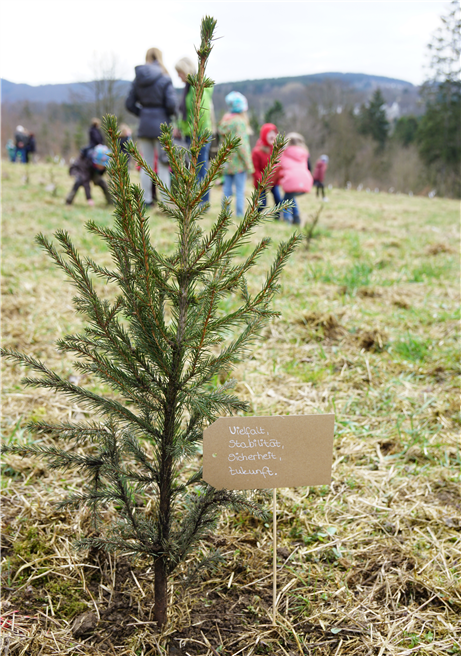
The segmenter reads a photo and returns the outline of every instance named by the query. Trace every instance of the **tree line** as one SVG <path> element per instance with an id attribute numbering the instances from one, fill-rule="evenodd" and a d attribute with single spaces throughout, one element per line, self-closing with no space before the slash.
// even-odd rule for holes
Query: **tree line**
<path id="1" fill-rule="evenodd" d="M 250 122 L 255 142 L 261 125 L 265 122 L 275 123 L 281 131 L 296 131 L 302 133 L 314 159 L 324 152 L 330 156 L 329 180 L 332 184 L 342 186 L 350 185 L 404 192 L 425 193 L 434 188 L 441 195 L 461 197 L 460 168 L 461 152 L 460 118 L 461 114 L 460 49 L 460 0 L 452 0 L 447 15 L 441 17 L 441 25 L 428 45 L 429 59 L 427 80 L 419 90 L 419 105 L 405 88 L 393 93 L 386 89 L 376 89 L 371 97 L 341 80 L 328 79 L 308 84 L 289 82 L 281 86 L 271 86 L 269 82 L 244 89 L 250 105 Z M 92 102 L 75 97 L 69 103 L 19 103 L 3 104 L 2 143 L 14 134 L 15 125 L 20 121 L 37 135 L 38 151 L 44 157 L 60 156 L 66 159 L 76 155 L 86 143 L 90 117 L 111 113 L 134 128 L 133 118 L 126 114 L 115 65 L 98 71 L 100 79 L 89 83 Z M 390 121 L 386 114 L 386 104 L 397 99 L 405 114 Z M 215 91 L 215 105 L 218 117 L 224 111 L 223 94 L 225 85 Z"/>

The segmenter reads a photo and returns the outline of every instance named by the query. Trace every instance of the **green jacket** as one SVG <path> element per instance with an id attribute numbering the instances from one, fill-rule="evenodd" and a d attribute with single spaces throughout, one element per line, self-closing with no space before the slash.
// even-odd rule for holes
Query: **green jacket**
<path id="1" fill-rule="evenodd" d="M 212 105 L 213 87 L 209 88 L 205 88 L 202 98 L 202 108 L 200 126 L 201 131 L 205 129 L 212 131 Z M 195 100 L 195 89 L 191 85 L 186 97 L 186 110 L 187 120 L 179 120 L 179 129 L 184 137 L 191 136 L 191 132 L 189 124 L 193 116 L 193 108 Z"/>
<path id="2" fill-rule="evenodd" d="M 253 173 L 253 166 L 248 131 L 248 127 L 246 122 L 242 115 L 237 113 L 226 113 L 221 120 L 218 130 L 221 136 L 230 136 L 240 138 L 240 145 L 238 149 L 230 155 L 229 159 L 225 165 L 224 173 L 231 175 L 241 172 Z"/>

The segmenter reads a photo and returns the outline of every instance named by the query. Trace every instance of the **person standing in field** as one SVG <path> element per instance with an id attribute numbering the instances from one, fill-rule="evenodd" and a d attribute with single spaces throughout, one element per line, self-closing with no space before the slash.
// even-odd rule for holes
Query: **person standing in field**
<path id="1" fill-rule="evenodd" d="M 260 136 L 252 152 L 252 160 L 254 168 L 253 177 L 254 186 L 256 189 L 262 177 L 263 173 L 269 162 L 278 130 L 274 124 L 266 123 L 260 128 Z M 279 188 L 277 184 L 278 170 L 276 169 L 271 176 L 271 190 L 275 204 L 279 204 L 282 200 Z M 261 193 L 261 200 L 260 211 L 266 206 L 266 192 Z"/>
<path id="2" fill-rule="evenodd" d="M 14 142 L 12 139 L 8 139 L 7 143 L 6 144 L 6 148 L 10 162 L 14 163 L 16 158 L 16 147 Z"/>
<path id="3" fill-rule="evenodd" d="M 313 184 L 313 178 L 309 168 L 309 151 L 301 134 L 293 132 L 286 136 L 288 143 L 281 157 L 280 162 L 279 174 L 281 185 L 285 193 L 283 201 L 292 200 L 294 205 L 289 209 L 283 211 L 283 217 L 285 221 L 298 225 L 301 223 L 299 209 L 296 201 L 296 197 L 305 193 L 309 193 Z"/>
<path id="4" fill-rule="evenodd" d="M 193 119 L 193 111 L 195 100 L 195 89 L 191 86 L 187 80 L 188 76 L 196 74 L 196 69 L 192 60 L 187 57 L 184 57 L 176 63 L 175 67 L 179 77 L 185 85 L 182 99 L 179 108 L 180 115 L 178 124 L 180 132 L 189 146 L 191 142 L 191 123 Z M 204 90 L 201 102 L 200 131 L 207 130 L 213 133 L 215 129 L 214 110 L 212 97 L 213 95 L 213 87 L 207 87 Z M 197 181 L 200 182 L 205 177 L 208 170 L 211 141 L 211 136 L 210 139 L 201 149 L 198 158 L 199 169 L 197 175 Z M 202 197 L 202 204 L 209 202 L 209 190 Z"/>
<path id="5" fill-rule="evenodd" d="M 14 161 L 18 161 L 18 155 L 20 162 L 26 164 L 27 162 L 27 148 L 29 136 L 27 130 L 23 126 L 19 125 L 16 127 L 15 138 L 15 154 Z"/>
<path id="6" fill-rule="evenodd" d="M 91 195 L 90 181 L 101 188 L 108 204 L 112 204 L 108 186 L 103 177 L 110 155 L 110 150 L 104 145 L 100 144 L 91 149 L 87 148 L 82 149 L 80 155 L 71 166 L 69 170 L 69 174 L 75 177 L 75 182 L 66 199 L 66 204 L 71 205 L 79 188 L 83 186 L 89 207 L 95 205 Z"/>
<path id="7" fill-rule="evenodd" d="M 223 191 L 224 197 L 232 197 L 234 186 L 236 198 L 236 217 L 242 217 L 244 213 L 244 194 L 247 175 L 253 172 L 253 167 L 249 139 L 249 127 L 246 115 L 248 104 L 245 96 L 238 92 L 232 91 L 226 96 L 225 101 L 230 110 L 222 118 L 218 129 L 220 136 L 224 137 L 228 136 L 240 138 L 239 148 L 231 154 L 225 166 Z"/>
<path id="8" fill-rule="evenodd" d="M 123 123 L 120 126 L 120 136 L 118 139 L 119 146 L 122 153 L 126 154 L 128 158 L 128 168 L 131 169 L 131 160 L 130 156 L 127 152 L 127 144 L 131 141 L 132 137 L 132 130 L 127 124 Z"/>
<path id="9" fill-rule="evenodd" d="M 177 112 L 177 106 L 176 93 L 167 70 L 164 65 L 161 51 L 156 48 L 150 48 L 146 54 L 146 64 L 135 67 L 135 77 L 125 104 L 127 110 L 140 118 L 138 133 L 139 144 L 141 153 L 146 162 L 152 167 L 156 151 L 158 155 L 158 175 L 163 184 L 168 188 L 170 187 L 170 172 L 168 162 L 158 140 L 161 133 L 160 127 L 163 122 L 169 124 Z M 144 193 L 144 199 L 147 206 L 153 205 L 151 180 L 145 171 L 141 170 L 141 183 Z"/>
<path id="10" fill-rule="evenodd" d="M 34 133 L 29 133 L 28 138 L 28 140 L 25 148 L 26 152 L 26 163 L 29 163 L 29 157 L 30 155 L 34 155 L 36 151 L 36 142 Z"/>
<path id="11" fill-rule="evenodd" d="M 126 148 L 129 141 L 131 141 L 132 135 L 132 130 L 127 124 L 123 123 L 120 126 L 120 136 L 118 140 L 120 148 L 120 150 L 126 154 Z"/>
<path id="12" fill-rule="evenodd" d="M 314 171 L 314 185 L 316 188 L 316 196 L 319 197 L 321 190 L 323 200 L 328 200 L 325 196 L 324 185 L 324 181 L 325 175 L 328 165 L 329 159 L 327 155 L 321 155 L 319 159 L 317 160 Z"/>
<path id="13" fill-rule="evenodd" d="M 97 118 L 91 119 L 91 124 L 88 135 L 89 135 L 89 147 L 93 148 L 98 145 L 104 145 L 104 138 L 102 133 L 100 129 L 101 125 L 101 121 Z"/>

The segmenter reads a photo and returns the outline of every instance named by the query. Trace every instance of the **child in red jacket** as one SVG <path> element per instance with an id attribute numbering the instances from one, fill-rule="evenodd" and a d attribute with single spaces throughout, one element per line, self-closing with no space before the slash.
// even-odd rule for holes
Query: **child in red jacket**
<path id="1" fill-rule="evenodd" d="M 327 155 L 321 155 L 321 157 L 317 160 L 314 172 L 314 185 L 317 189 L 316 196 L 319 196 L 321 190 L 323 200 L 328 200 L 325 198 L 324 185 L 324 181 L 325 175 L 328 165 L 329 159 Z"/>
<path id="2" fill-rule="evenodd" d="M 261 127 L 260 136 L 252 152 L 252 158 L 254 169 L 253 180 L 256 189 L 262 177 L 264 170 L 268 164 L 273 149 L 273 145 L 278 131 L 276 126 L 270 123 L 266 123 Z M 282 200 L 279 188 L 277 184 L 277 170 L 275 170 L 271 177 L 272 186 L 271 191 L 273 195 L 275 204 L 279 204 Z M 266 205 L 266 193 L 262 192 L 260 202 L 260 212 Z"/>

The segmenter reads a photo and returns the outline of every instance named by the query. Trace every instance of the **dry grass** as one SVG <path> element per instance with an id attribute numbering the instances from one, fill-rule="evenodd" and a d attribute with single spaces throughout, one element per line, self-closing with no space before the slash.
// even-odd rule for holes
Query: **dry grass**
<path id="1" fill-rule="evenodd" d="M 271 625 L 271 529 L 248 516 L 224 515 L 218 531 L 191 560 L 192 565 L 210 548 L 220 548 L 223 562 L 185 587 L 185 569 L 178 571 L 171 583 L 170 623 L 162 634 L 152 622 L 153 580 L 149 563 L 96 553 L 76 553 L 71 546 L 74 536 L 92 531 L 87 513 L 57 513 L 54 503 L 82 483 L 77 478 L 48 472 L 40 461 L 6 457 L 3 467 L 3 561 L 2 646 L 14 656 L 63 654 L 141 656 L 169 653 L 179 655 L 295 654 L 382 656 L 461 654 L 461 588 L 461 498 L 459 485 L 458 262 L 453 249 L 457 239 L 457 204 L 452 201 L 365 194 L 333 190 L 308 252 L 300 248 L 285 272 L 277 305 L 283 316 L 268 327 L 250 359 L 235 370 L 239 394 L 251 403 L 253 414 L 296 414 L 335 411 L 336 423 L 333 482 L 330 487 L 279 490 L 278 615 L 276 628 Z M 32 242 L 34 233 L 66 227 L 84 251 L 104 262 L 108 255 L 82 231 L 89 213 L 80 197 L 72 210 L 62 207 L 64 193 L 70 182 L 62 169 L 55 172 L 59 195 L 48 194 L 49 166 L 32 167 L 28 183 L 22 182 L 23 168 L 5 165 L 4 196 L 3 344 L 41 357 L 52 367 L 71 376 L 73 366 L 54 349 L 56 337 L 80 326 L 72 311 L 72 291 Z M 27 442 L 30 438 L 22 426 L 32 418 L 61 419 L 88 415 L 86 410 L 45 392 L 21 388 L 19 369 L 7 365 L 4 371 L 3 429 L 6 442 Z M 89 636 L 73 637 L 72 623 L 83 611 L 95 614 L 96 628 Z M 157 242 L 168 248 L 175 233 L 156 211 L 151 224 Z M 316 198 L 301 198 L 301 210 L 305 217 L 316 215 Z M 269 227 L 275 242 L 289 234 L 290 227 L 278 223 Z M 110 223 L 110 213 L 100 204 L 92 214 L 99 222 Z M 213 191 L 209 223 L 219 207 L 220 190 Z"/>

